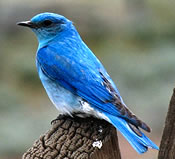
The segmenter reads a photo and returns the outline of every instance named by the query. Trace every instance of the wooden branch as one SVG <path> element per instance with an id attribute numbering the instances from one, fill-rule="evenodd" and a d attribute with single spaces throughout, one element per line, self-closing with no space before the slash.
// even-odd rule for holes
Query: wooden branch
<path id="1" fill-rule="evenodd" d="M 27 152 L 23 154 L 23 159 L 90 159 L 88 158 L 95 159 L 121 159 L 120 154 L 117 136 L 117 132 L 113 126 L 107 122 L 103 120 L 96 119 L 91 117 L 87 118 L 82 118 L 76 117 L 74 118 L 62 116 L 59 116 L 59 119 L 54 121 L 51 129 L 39 138 Z"/>
<path id="2" fill-rule="evenodd" d="M 169 108 L 166 119 L 165 126 L 161 142 L 160 149 L 158 157 L 158 159 L 174 159 L 175 157 L 175 88 L 169 105 Z"/>

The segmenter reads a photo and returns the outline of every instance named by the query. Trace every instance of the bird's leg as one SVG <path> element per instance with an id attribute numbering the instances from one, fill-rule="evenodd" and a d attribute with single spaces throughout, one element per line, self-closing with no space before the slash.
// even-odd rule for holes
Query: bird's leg
<path id="1" fill-rule="evenodd" d="M 60 115 L 55 118 L 57 119 L 53 119 L 51 122 L 51 125 L 53 125 L 57 120 L 61 120 L 68 117 L 68 115 L 62 114 L 60 114 Z"/>

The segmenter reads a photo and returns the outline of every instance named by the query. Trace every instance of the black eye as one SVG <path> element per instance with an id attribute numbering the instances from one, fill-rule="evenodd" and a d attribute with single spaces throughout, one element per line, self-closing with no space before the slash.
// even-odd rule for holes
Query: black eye
<path id="1" fill-rule="evenodd" d="M 49 20 L 44 20 L 42 24 L 44 27 L 49 27 L 53 22 Z"/>

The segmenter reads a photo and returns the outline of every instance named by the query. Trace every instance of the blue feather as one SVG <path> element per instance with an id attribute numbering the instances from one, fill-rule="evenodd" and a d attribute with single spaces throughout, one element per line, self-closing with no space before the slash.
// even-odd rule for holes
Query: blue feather
<path id="1" fill-rule="evenodd" d="M 84 57 L 86 55 L 87 58 L 81 58 L 81 53 L 80 55 L 78 51 L 71 54 L 73 54 L 73 56 L 68 53 L 70 52 L 65 52 L 65 45 L 58 49 L 54 47 L 60 47 L 54 44 L 50 44 L 50 45 L 45 47 L 38 50 L 37 56 L 37 60 L 40 66 L 44 71 L 48 77 L 49 77 L 61 85 L 65 88 L 70 90 L 73 93 L 80 96 L 90 103 L 96 108 L 110 113 L 115 115 L 119 115 L 120 114 L 116 108 L 115 106 L 110 103 L 107 104 L 103 102 L 105 101 L 109 101 L 113 98 L 112 96 L 106 89 L 102 84 L 103 80 L 101 76 L 99 70 L 103 70 L 105 74 L 107 74 L 106 72 L 99 61 L 97 61 L 95 56 L 89 51 L 91 50 L 87 50 L 85 51 L 89 53 L 88 54 L 84 53 Z M 78 60 L 82 60 L 81 64 L 78 65 L 76 64 L 81 62 Z M 118 92 L 117 88 L 115 92 Z M 72 53 L 74 50 L 72 49 Z M 111 79 L 108 80 L 112 81 Z"/>
<path id="2" fill-rule="evenodd" d="M 148 147 L 151 148 L 159 150 L 158 146 L 156 145 L 146 136 L 138 129 L 139 133 L 141 135 L 139 135 L 133 131 L 133 129 L 128 125 L 127 121 L 121 118 L 113 116 L 109 114 L 105 114 L 109 119 L 112 125 L 113 124 L 120 132 L 128 141 L 132 146 L 139 154 L 143 153 L 147 151 Z"/>
<path id="3" fill-rule="evenodd" d="M 145 153 L 149 147 L 156 149 L 159 148 L 147 137 L 141 132 L 139 128 L 143 129 L 150 132 L 150 128 L 130 111 L 125 104 L 116 86 L 101 63 L 98 59 L 82 40 L 72 22 L 63 16 L 52 13 L 42 13 L 32 18 L 30 21 L 19 23 L 19 25 L 27 26 L 31 28 L 38 38 L 39 44 L 37 52 L 36 60 L 39 76 L 46 91 L 49 97 L 60 112 L 70 114 L 76 112 L 81 112 L 105 119 L 111 123 L 119 130 L 138 153 Z M 84 101 L 89 110 L 82 109 L 86 107 L 82 105 Z"/>

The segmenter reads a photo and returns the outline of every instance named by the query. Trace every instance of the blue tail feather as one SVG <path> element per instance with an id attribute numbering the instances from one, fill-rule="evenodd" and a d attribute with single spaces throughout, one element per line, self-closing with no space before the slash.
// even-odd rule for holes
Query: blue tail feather
<path id="1" fill-rule="evenodd" d="M 139 134 L 138 134 L 129 126 L 128 122 L 123 119 L 119 117 L 114 116 L 109 114 L 104 114 L 107 116 L 111 123 L 112 124 L 118 129 L 121 133 L 128 141 L 135 150 L 140 154 L 146 152 L 148 149 L 148 147 L 151 148 L 159 150 L 158 146 L 156 145 L 146 136 L 138 129 Z"/>

